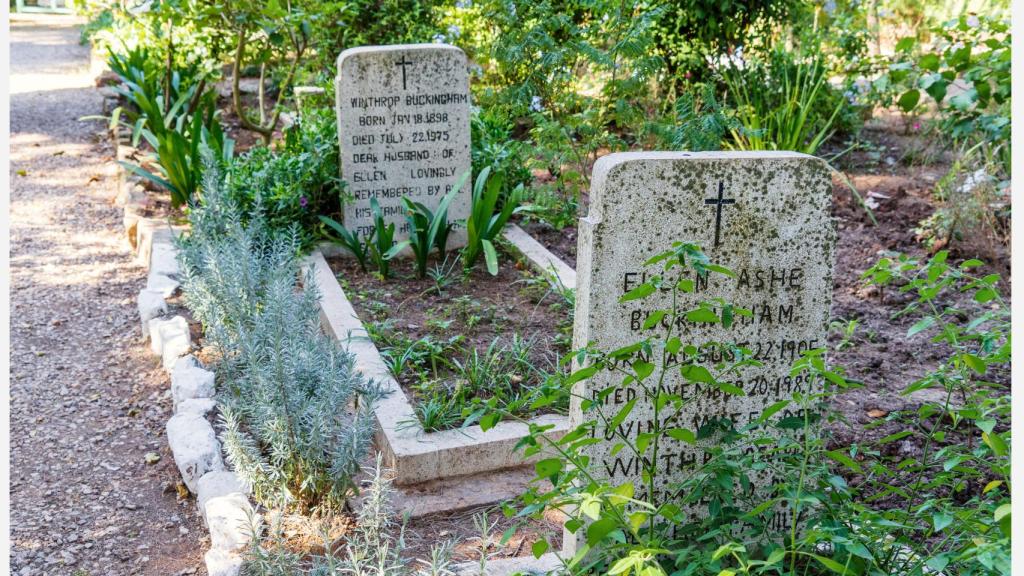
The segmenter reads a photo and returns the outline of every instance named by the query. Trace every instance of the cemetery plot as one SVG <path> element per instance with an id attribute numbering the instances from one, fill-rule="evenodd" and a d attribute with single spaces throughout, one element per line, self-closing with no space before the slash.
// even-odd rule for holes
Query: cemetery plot
<path id="1" fill-rule="evenodd" d="M 558 362 L 568 350 L 571 336 L 571 303 L 558 294 L 544 278 L 513 265 L 512 257 L 504 257 L 498 276 L 492 276 L 478 266 L 465 279 L 457 261 L 446 277 L 416 279 L 410 260 L 393 261 L 394 278 L 382 283 L 375 275 L 361 271 L 352 258 L 330 258 L 328 262 L 388 368 L 411 401 L 420 424 L 426 432 L 457 428 L 474 421 L 483 402 L 493 398 L 499 406 L 523 416 L 537 415 L 529 406 L 535 388 L 558 385 L 564 370 Z M 568 406 L 545 407 L 547 413 L 564 413 Z"/>

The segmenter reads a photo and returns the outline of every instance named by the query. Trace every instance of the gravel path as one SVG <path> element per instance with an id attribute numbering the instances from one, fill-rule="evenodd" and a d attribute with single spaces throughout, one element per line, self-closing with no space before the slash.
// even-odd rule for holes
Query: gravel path
<path id="1" fill-rule="evenodd" d="M 209 545 L 192 500 L 179 499 L 176 488 L 179 476 L 166 446 L 164 425 L 171 412 L 167 377 L 141 345 L 134 298 L 144 283 L 144 270 L 132 260 L 120 226 L 121 210 L 113 205 L 116 179 L 111 147 L 96 122 L 79 122 L 78 117 L 100 113 L 102 101 L 88 73 L 88 49 L 78 44 L 79 33 L 72 20 L 50 16 L 29 18 L 12 15 L 11 28 L 11 427 L 11 561 L 13 574 L 86 576 L 203 574 L 202 553 Z M 150 451 L 162 456 L 158 463 L 148 466 L 145 456 Z"/>

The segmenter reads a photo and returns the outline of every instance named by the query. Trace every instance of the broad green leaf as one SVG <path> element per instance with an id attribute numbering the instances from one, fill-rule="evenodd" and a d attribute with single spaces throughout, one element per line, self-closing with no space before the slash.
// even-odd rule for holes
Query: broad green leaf
<path id="1" fill-rule="evenodd" d="M 538 476 L 542 478 L 549 478 L 555 476 L 562 470 L 563 464 L 562 460 L 558 458 L 548 458 L 536 462 L 535 469 Z"/>
<path id="2" fill-rule="evenodd" d="M 640 299 L 646 297 L 655 292 L 656 289 L 654 285 L 650 283 L 644 283 L 625 293 L 619 298 L 619 302 L 625 302 Z"/>
<path id="3" fill-rule="evenodd" d="M 540 558 L 548 550 L 549 546 L 548 542 L 544 539 L 540 539 L 533 544 L 531 548 L 532 553 L 535 558 Z"/>
<path id="4" fill-rule="evenodd" d="M 494 246 L 489 240 L 483 239 L 481 242 L 483 249 L 486 264 L 488 272 L 493 276 L 498 275 L 498 263 L 497 254 Z"/>
<path id="5" fill-rule="evenodd" d="M 717 314 L 713 311 L 706 308 L 699 308 L 685 313 L 686 320 L 693 322 L 716 323 L 720 320 Z"/>
<path id="6" fill-rule="evenodd" d="M 952 514 L 944 511 L 936 511 L 932 516 L 932 521 L 935 532 L 939 532 L 951 524 L 954 518 Z"/>
<path id="7" fill-rule="evenodd" d="M 934 316 L 926 316 L 909 328 L 907 334 L 907 339 L 933 326 L 937 322 Z"/>
<path id="8" fill-rule="evenodd" d="M 897 102 L 900 108 L 905 112 L 909 113 L 916 107 L 920 99 L 920 91 L 916 89 L 910 89 L 902 94 Z"/>
<path id="9" fill-rule="evenodd" d="M 611 532 L 617 528 L 617 524 L 613 518 L 603 518 L 592 523 L 588 526 L 586 535 L 588 544 L 593 546 L 602 540 Z"/>
<path id="10" fill-rule="evenodd" d="M 987 366 L 984 360 L 973 354 L 966 353 L 961 356 L 967 366 L 970 367 L 975 372 L 980 375 L 986 374 Z"/>
<path id="11" fill-rule="evenodd" d="M 857 473 L 861 473 L 862 471 L 861 465 L 848 455 L 838 450 L 826 451 L 826 454 L 832 459 L 844 465 Z"/>

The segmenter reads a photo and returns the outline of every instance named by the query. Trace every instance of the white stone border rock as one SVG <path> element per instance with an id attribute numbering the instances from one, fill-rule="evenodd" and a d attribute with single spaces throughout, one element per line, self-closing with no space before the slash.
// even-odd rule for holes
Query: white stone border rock
<path id="1" fill-rule="evenodd" d="M 168 317 L 167 299 L 175 295 L 180 287 L 175 239 L 186 227 L 170 225 L 169 221 L 143 217 L 147 202 L 145 189 L 126 175 L 119 165 L 117 204 L 124 207 L 124 225 L 127 238 L 138 262 L 147 268 L 147 283 L 138 296 L 138 310 L 143 341 L 149 340 L 150 351 L 161 358 L 162 366 L 170 376 L 174 413 L 165 426 L 168 442 L 176 464 L 187 487 L 196 495 L 198 508 L 210 533 L 211 546 L 204 557 L 209 576 L 239 576 L 242 565 L 241 551 L 249 542 L 254 526 L 259 526 L 261 519 L 249 497 L 250 491 L 232 471 L 226 470 L 216 432 L 206 416 L 215 409 L 213 372 L 206 370 L 190 353 L 192 344 L 187 320 L 181 316 Z M 113 133 L 118 160 L 125 156 L 125 148 Z"/>
<path id="2" fill-rule="evenodd" d="M 161 357 L 162 365 L 170 374 L 174 413 L 166 425 L 167 438 L 175 462 L 189 491 L 196 494 L 199 510 L 210 533 L 211 547 L 204 557 L 210 576 L 238 576 L 242 564 L 241 549 L 248 544 L 254 523 L 259 525 L 260 517 L 248 496 L 250 492 L 234 472 L 226 470 L 216 432 L 206 416 L 214 409 L 214 373 L 205 369 L 189 352 L 191 348 L 188 323 L 182 316 L 162 318 L 158 309 L 167 310 L 162 293 L 148 288 L 141 291 L 139 301 L 140 319 L 147 330 L 151 352 Z M 161 276 L 169 277 L 168 259 L 174 262 L 176 250 L 169 236 L 157 235 L 153 241 L 149 275 L 150 281 Z"/>
<path id="3" fill-rule="evenodd" d="M 325 331 L 343 344 L 354 357 L 354 368 L 367 378 L 380 383 L 389 393 L 375 407 L 375 415 L 378 425 L 376 436 L 377 449 L 383 453 L 385 466 L 394 471 L 396 485 L 400 486 L 511 468 L 528 463 L 513 447 L 528 433 L 528 425 L 517 422 L 502 422 L 485 432 L 477 425 L 454 430 L 427 433 L 422 427 L 409 400 L 386 366 L 327 262 L 321 249 L 313 252 L 304 262 L 304 269 L 312 272 L 321 293 L 320 303 L 321 317 Z M 517 226 L 510 225 L 505 232 L 505 239 L 539 271 L 550 275 L 567 288 L 576 288 L 575 271 Z M 547 433 L 555 438 L 568 431 L 568 418 L 560 415 L 541 415 L 530 421 L 537 424 L 555 426 Z"/>

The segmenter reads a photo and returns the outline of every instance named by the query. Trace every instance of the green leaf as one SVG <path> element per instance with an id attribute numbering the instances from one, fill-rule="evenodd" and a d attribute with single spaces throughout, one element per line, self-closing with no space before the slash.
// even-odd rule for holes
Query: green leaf
<path id="1" fill-rule="evenodd" d="M 665 433 L 671 438 L 691 444 L 696 443 L 696 436 L 694 432 L 690 430 L 681 428 L 674 428 L 669 430 Z"/>
<path id="2" fill-rule="evenodd" d="M 635 397 L 628 401 L 610 421 L 608 424 L 608 428 L 613 430 L 619 427 L 629 415 L 633 409 L 637 401 L 637 397 Z"/>
<path id="3" fill-rule="evenodd" d="M 862 471 L 861 465 L 848 455 L 838 450 L 826 451 L 826 454 L 832 459 L 844 465 L 857 473 L 861 473 Z"/>
<path id="4" fill-rule="evenodd" d="M 497 424 L 501 417 L 501 414 L 497 412 L 493 412 L 484 415 L 480 420 L 479 424 L 482 430 L 486 432 L 491 429 Z"/>
<path id="5" fill-rule="evenodd" d="M 685 316 L 686 320 L 692 322 L 715 323 L 719 322 L 719 317 L 712 310 L 705 308 L 700 308 L 687 312 Z"/>
<path id="6" fill-rule="evenodd" d="M 961 357 L 966 365 L 970 367 L 974 372 L 980 375 L 986 374 L 987 366 L 984 360 L 973 354 L 965 353 Z"/>
<path id="7" fill-rule="evenodd" d="M 611 532 L 617 528 L 617 524 L 615 520 L 611 518 L 603 518 L 591 524 L 587 529 L 587 544 L 593 546 L 603 539 Z"/>
<path id="8" fill-rule="evenodd" d="M 895 52 L 908 52 L 916 45 L 917 41 L 916 37 L 912 36 L 901 38 L 896 44 L 895 47 Z"/>
<path id="9" fill-rule="evenodd" d="M 902 110 L 907 113 L 911 112 L 917 105 L 920 99 L 920 91 L 916 89 L 910 89 L 901 95 L 897 103 Z"/>
<path id="10" fill-rule="evenodd" d="M 996 433 L 991 433 L 991 434 L 983 432 L 982 438 L 986 445 L 988 445 L 995 455 L 1001 457 L 1008 454 L 1008 447 L 1000 434 Z"/>
<path id="11" fill-rule="evenodd" d="M 935 532 L 939 532 L 951 524 L 954 518 L 952 515 L 944 511 L 936 511 L 932 516 L 932 520 Z"/>
<path id="12" fill-rule="evenodd" d="M 491 242 L 486 239 L 482 239 L 481 242 L 483 249 L 486 264 L 488 272 L 493 276 L 498 275 L 498 267 L 497 254 L 495 248 Z"/>
<path id="13" fill-rule="evenodd" d="M 997 508 L 994 513 L 994 519 L 1000 526 L 1001 531 L 1003 532 L 1004 536 L 1009 537 L 1011 532 L 1011 513 L 1012 509 L 1010 503 L 1004 503 Z"/>
<path id="14" fill-rule="evenodd" d="M 782 400 L 772 404 L 764 410 L 757 420 L 758 423 L 762 423 L 768 420 L 772 416 L 787 406 L 790 402 L 790 400 Z"/>
<path id="15" fill-rule="evenodd" d="M 535 558 L 539 558 L 548 550 L 549 546 L 548 542 L 544 539 L 540 539 L 533 544 L 531 548 L 532 553 Z"/>
<path id="16" fill-rule="evenodd" d="M 619 298 L 619 302 L 625 302 L 640 299 L 646 297 L 655 292 L 656 289 L 654 285 L 650 283 L 644 283 L 627 292 Z"/>
<path id="17" fill-rule="evenodd" d="M 714 383 L 715 380 L 709 371 L 701 365 L 683 365 L 680 370 L 683 377 L 690 381 L 706 383 Z"/>
<path id="18" fill-rule="evenodd" d="M 939 67 L 940 61 L 939 55 L 934 53 L 931 53 L 922 55 L 918 62 L 918 66 L 922 69 L 933 72 L 937 71 Z"/>
<path id="19" fill-rule="evenodd" d="M 644 322 L 642 328 L 645 330 L 650 329 L 657 325 L 664 317 L 668 312 L 664 310 L 655 310 L 650 314 Z"/>
<path id="20" fill-rule="evenodd" d="M 538 477 L 545 478 L 550 478 L 555 476 L 562 470 L 563 464 L 562 460 L 558 458 L 548 458 L 536 462 L 535 469 Z"/>
<path id="21" fill-rule="evenodd" d="M 849 573 L 846 567 L 838 562 L 829 558 L 814 554 L 807 554 L 830 570 L 836 573 L 845 575 Z"/>
<path id="22" fill-rule="evenodd" d="M 936 318 L 932 316 L 926 316 L 909 328 L 907 334 L 907 339 L 933 326 L 936 322 Z"/>

